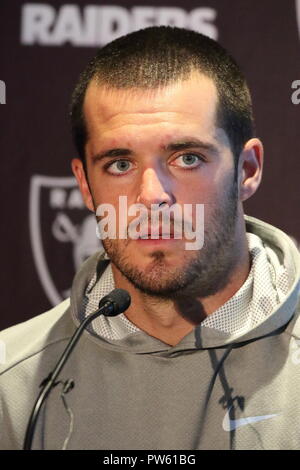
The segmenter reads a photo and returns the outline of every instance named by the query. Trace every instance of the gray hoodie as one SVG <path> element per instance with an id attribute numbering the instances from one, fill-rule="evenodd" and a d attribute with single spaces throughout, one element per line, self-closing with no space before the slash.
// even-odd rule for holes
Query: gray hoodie
<path id="1" fill-rule="evenodd" d="M 170 346 L 140 330 L 117 340 L 106 339 L 90 329 L 85 331 L 61 373 L 59 380 L 73 379 L 76 387 L 61 397 L 62 385 L 58 384 L 52 391 L 43 407 L 36 430 L 33 449 L 151 449 L 155 450 L 236 449 L 300 449 L 300 325 L 299 317 L 300 255 L 292 240 L 280 230 L 254 218 L 246 217 L 247 231 L 255 234 L 276 253 L 280 262 L 285 265 L 289 274 L 289 289 L 286 296 L 272 314 L 248 331 L 236 335 L 223 332 L 200 324 L 174 347 Z M 73 282 L 71 297 L 51 310 L 28 321 L 3 331 L 0 338 L 6 348 L 6 360 L 0 370 L 0 449 L 21 449 L 28 420 L 42 381 L 54 367 L 82 317 L 82 300 L 87 286 L 97 269 L 101 275 L 108 263 L 99 252 L 84 263 Z"/>

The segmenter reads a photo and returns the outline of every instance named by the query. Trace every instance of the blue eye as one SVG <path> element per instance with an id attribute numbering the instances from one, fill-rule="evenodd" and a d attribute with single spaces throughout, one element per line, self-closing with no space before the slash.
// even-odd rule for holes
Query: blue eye
<path id="1" fill-rule="evenodd" d="M 191 154 L 187 154 L 182 157 L 183 162 L 188 165 L 191 165 L 197 162 L 198 161 L 198 157 L 195 155 Z"/>
<path id="2" fill-rule="evenodd" d="M 106 166 L 105 167 L 109 173 L 116 174 L 121 174 L 127 172 L 131 167 L 130 168 L 131 162 L 129 161 L 124 159 L 120 159 L 110 163 Z"/>
<path id="3" fill-rule="evenodd" d="M 194 168 L 199 166 L 200 163 L 201 165 L 202 160 L 203 159 L 199 156 L 195 154 L 189 153 L 191 154 L 185 154 L 180 156 L 175 160 L 178 166 L 182 167 L 183 168 Z"/>

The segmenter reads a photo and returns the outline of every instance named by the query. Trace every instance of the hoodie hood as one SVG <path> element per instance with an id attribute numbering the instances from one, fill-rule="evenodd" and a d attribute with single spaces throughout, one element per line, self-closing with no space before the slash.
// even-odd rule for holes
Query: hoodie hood
<path id="1" fill-rule="evenodd" d="M 113 340 L 102 337 L 96 333 L 90 324 L 85 334 L 91 337 L 93 341 L 99 342 L 108 349 L 126 351 L 139 354 L 155 354 L 169 356 L 179 352 L 197 349 L 224 348 L 242 346 L 242 344 L 266 336 L 275 334 L 289 323 L 296 309 L 298 300 L 300 283 L 300 255 L 293 241 L 281 230 L 250 216 L 245 216 L 246 232 L 255 234 L 261 239 L 265 247 L 275 253 L 276 262 L 285 267 L 288 275 L 288 289 L 273 312 L 246 332 L 226 333 L 211 327 L 207 327 L 202 324 L 198 325 L 175 346 L 170 346 L 140 330 L 132 333 L 122 339 Z M 71 296 L 71 315 L 77 327 L 84 318 L 84 311 L 82 302 L 88 285 L 96 271 L 98 278 L 102 275 L 109 263 L 103 252 L 97 252 L 84 263 L 75 277 L 72 287 Z"/>

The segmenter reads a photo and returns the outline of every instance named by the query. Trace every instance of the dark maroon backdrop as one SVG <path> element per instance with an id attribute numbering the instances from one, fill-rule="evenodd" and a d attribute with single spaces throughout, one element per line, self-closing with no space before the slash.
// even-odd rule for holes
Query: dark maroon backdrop
<path id="1" fill-rule="evenodd" d="M 177 18 L 186 18 L 186 26 L 190 28 L 192 16 L 200 31 L 204 32 L 196 10 L 201 7 L 200 13 L 211 26 L 207 31 L 212 31 L 223 45 L 229 49 L 241 65 L 248 79 L 253 96 L 258 136 L 263 140 L 265 147 L 264 181 L 257 194 L 246 205 L 246 212 L 278 226 L 300 241 L 299 201 L 300 149 L 299 133 L 300 125 L 300 105 L 292 103 L 292 82 L 300 78 L 300 12 L 300 0 L 278 1 L 271 0 L 183 1 L 163 1 L 148 3 L 126 1 L 110 2 L 74 2 L 70 4 L 61 1 L 30 3 L 12 0 L 0 0 L 0 42 L 1 46 L 0 79 L 6 83 L 6 104 L 0 104 L 1 198 L 2 253 L 1 258 L 2 290 L 0 328 L 6 327 L 41 313 L 67 295 L 76 268 L 85 257 L 96 248 L 91 220 L 88 212 L 84 209 L 71 179 L 70 160 L 74 154 L 68 124 L 68 104 L 71 91 L 79 73 L 98 45 L 114 33 L 114 28 L 124 31 L 133 27 L 137 7 L 149 7 L 153 10 L 139 10 L 149 16 L 149 23 L 156 24 L 163 13 L 172 12 L 171 8 L 177 7 Z M 50 23 L 34 39 L 28 18 L 28 5 L 44 6 Z M 116 22 L 103 24 L 108 13 L 103 11 L 105 7 L 119 6 Z M 81 24 L 81 32 L 76 40 L 76 22 L 79 14 L 82 20 L 90 15 L 89 23 Z M 67 43 L 62 35 L 67 32 L 66 15 L 70 16 L 70 39 Z M 69 12 L 63 11 L 65 5 L 74 5 Z M 99 9 L 88 13 L 89 4 Z M 163 7 L 170 10 L 158 10 Z"/>

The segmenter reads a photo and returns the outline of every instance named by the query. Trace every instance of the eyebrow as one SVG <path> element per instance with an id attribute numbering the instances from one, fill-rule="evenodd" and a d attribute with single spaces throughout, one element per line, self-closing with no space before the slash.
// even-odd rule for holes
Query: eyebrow
<path id="1" fill-rule="evenodd" d="M 217 153 L 219 151 L 218 150 L 217 146 L 211 143 L 202 141 L 197 139 L 189 140 L 185 139 L 172 143 L 168 144 L 165 148 L 165 150 L 170 151 L 174 151 L 183 150 L 191 148 L 196 148 L 209 151 L 213 153 Z"/>
<path id="2" fill-rule="evenodd" d="M 106 158 L 110 158 L 122 156 L 126 156 L 133 155 L 134 152 L 132 150 L 124 148 L 112 148 L 114 149 L 110 149 L 103 152 L 98 153 L 90 158 L 93 160 L 91 161 L 96 162 Z"/>
<path id="3" fill-rule="evenodd" d="M 181 139 L 177 141 L 169 143 L 169 144 L 163 147 L 163 151 L 176 151 L 185 150 L 191 148 L 195 148 L 208 151 L 214 154 L 218 153 L 218 149 L 216 145 L 196 139 Z M 110 158 L 124 156 L 130 156 L 135 155 L 133 151 L 127 148 L 112 148 L 98 153 L 91 157 L 92 161 L 96 162 L 106 158 Z"/>

